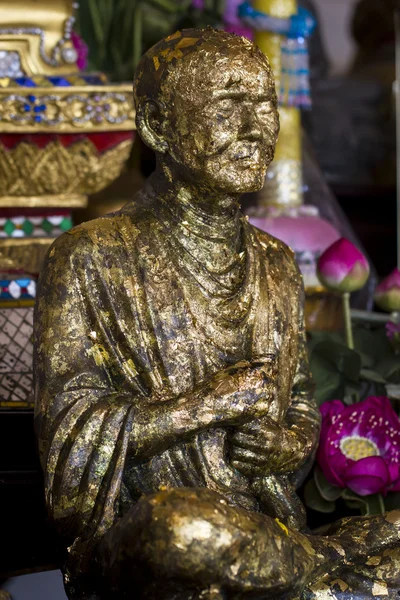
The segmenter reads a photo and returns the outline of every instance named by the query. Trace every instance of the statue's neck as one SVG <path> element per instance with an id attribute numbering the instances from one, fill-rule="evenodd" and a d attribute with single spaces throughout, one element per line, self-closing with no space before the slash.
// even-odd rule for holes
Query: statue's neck
<path id="1" fill-rule="evenodd" d="M 213 263 L 223 269 L 225 265 L 231 264 L 241 250 L 242 238 L 242 220 L 238 198 L 220 194 L 220 195 L 180 182 L 171 182 L 157 174 L 151 178 L 150 183 L 162 208 L 162 217 L 172 234 L 178 236 L 182 245 L 192 247 L 197 246 L 199 251 L 199 257 L 203 254 L 208 263 Z"/>

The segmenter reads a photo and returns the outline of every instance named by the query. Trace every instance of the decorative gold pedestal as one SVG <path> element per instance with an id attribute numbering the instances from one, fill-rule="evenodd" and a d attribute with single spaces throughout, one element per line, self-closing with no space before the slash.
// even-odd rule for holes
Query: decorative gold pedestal
<path id="1" fill-rule="evenodd" d="M 51 236 L 40 238 L 29 238 L 31 237 L 2 239 L 0 245 L 0 269 L 2 272 L 19 269 L 27 273 L 36 274 L 40 272 L 44 257 L 49 247 L 54 240 Z"/>
<path id="2" fill-rule="evenodd" d="M 13 208 L 41 208 L 58 206 L 56 207 L 77 208 L 85 208 L 88 203 L 88 198 L 86 195 L 74 194 L 62 194 L 58 195 L 26 196 L 0 196 L 0 208 L 4 208 L 8 207 Z"/>

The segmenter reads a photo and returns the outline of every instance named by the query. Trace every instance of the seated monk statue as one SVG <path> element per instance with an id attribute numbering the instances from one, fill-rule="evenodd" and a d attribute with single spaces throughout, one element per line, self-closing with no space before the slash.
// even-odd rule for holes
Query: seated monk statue
<path id="1" fill-rule="evenodd" d="M 36 429 L 44 474 L 48 510 L 67 548 L 64 578 L 69 599 L 190 600 L 292 600 L 302 598 L 397 598 L 400 587 L 400 512 L 369 518 L 344 519 L 319 536 L 307 530 L 304 507 L 295 492 L 311 467 L 318 442 L 320 422 L 308 366 L 304 325 L 302 281 L 291 250 L 279 241 L 251 226 L 239 210 L 240 194 L 261 189 L 274 152 L 279 127 L 274 79 L 266 57 L 247 39 L 211 29 L 180 31 L 159 42 L 144 55 L 137 68 L 134 86 L 138 134 L 156 153 L 158 166 L 141 191 L 122 210 L 76 227 L 56 240 L 47 255 L 36 305 L 35 359 Z"/>

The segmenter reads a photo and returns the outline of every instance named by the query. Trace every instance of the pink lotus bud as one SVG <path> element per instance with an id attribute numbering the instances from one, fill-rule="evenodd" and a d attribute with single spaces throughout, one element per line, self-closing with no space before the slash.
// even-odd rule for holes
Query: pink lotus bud
<path id="1" fill-rule="evenodd" d="M 400 311 L 400 270 L 396 267 L 391 274 L 382 280 L 382 282 L 376 287 L 374 298 L 377 305 L 382 309 L 388 312 Z"/>
<path id="2" fill-rule="evenodd" d="M 317 271 L 319 279 L 324 286 L 331 290 L 343 292 L 352 292 L 361 289 L 365 284 L 368 279 L 370 271 L 368 262 L 364 255 L 349 241 L 344 238 L 340 238 L 329 247 L 319 258 Z"/>

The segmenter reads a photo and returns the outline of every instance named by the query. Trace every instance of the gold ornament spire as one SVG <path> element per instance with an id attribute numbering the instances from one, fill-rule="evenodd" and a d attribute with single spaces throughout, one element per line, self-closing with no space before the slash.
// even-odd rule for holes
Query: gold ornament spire
<path id="1" fill-rule="evenodd" d="M 300 206 L 303 202 L 302 154 L 301 147 L 301 114 L 299 108 L 293 107 L 281 106 L 279 110 L 281 126 L 280 133 L 275 155 L 275 159 L 269 169 L 265 186 L 260 196 L 260 204 L 284 207 L 293 207 Z M 278 34 L 260 31 L 255 33 L 255 43 L 267 56 L 274 72 L 278 96 L 279 95 L 281 76 L 281 52 L 282 36 Z M 254 0 L 253 5 L 255 9 L 277 18 L 288 18 L 298 12 L 298 5 L 296 0 Z"/>

